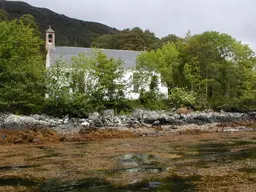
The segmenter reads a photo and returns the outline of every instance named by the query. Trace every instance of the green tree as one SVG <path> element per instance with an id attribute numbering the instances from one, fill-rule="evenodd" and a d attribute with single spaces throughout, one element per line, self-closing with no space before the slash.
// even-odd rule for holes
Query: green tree
<path id="1" fill-rule="evenodd" d="M 151 50 L 153 51 L 147 51 L 141 54 L 137 57 L 137 62 L 136 69 L 140 71 L 144 71 L 155 72 L 159 73 L 161 76 L 161 80 L 169 89 L 170 90 L 175 87 L 175 84 L 174 73 L 176 73 L 178 66 L 178 60 L 179 52 L 176 47 L 173 43 L 168 43 L 161 48 L 156 50 L 157 51 Z"/>
<path id="2" fill-rule="evenodd" d="M 196 94 L 193 92 L 189 92 L 184 89 L 185 88 L 181 88 L 175 87 L 177 88 L 172 89 L 172 91 L 170 95 L 169 96 L 169 100 L 171 105 L 176 107 L 189 106 L 193 106 L 196 102 Z"/>
<path id="3" fill-rule="evenodd" d="M 8 19 L 8 14 L 4 9 L 0 9 L 0 22 L 3 21 L 7 21 Z"/>
<path id="4" fill-rule="evenodd" d="M 227 34 L 211 31 L 205 33 L 193 36 L 189 36 L 184 43 L 181 52 L 182 61 L 180 69 L 183 69 L 185 78 L 189 83 L 183 82 L 183 86 L 189 86 L 200 95 L 200 99 L 197 101 L 205 101 L 214 106 L 231 102 L 236 103 L 237 98 L 242 97 L 244 91 L 247 92 L 253 92 L 253 67 L 255 64 L 255 59 L 254 52 L 247 46 L 242 44 Z"/>
<path id="5" fill-rule="evenodd" d="M 48 89 L 49 97 L 47 101 L 46 111 L 47 110 L 53 113 L 50 115 L 63 115 L 68 114 L 72 116 L 84 116 L 94 111 L 100 111 L 106 108 L 117 108 L 121 104 L 124 97 L 123 91 L 124 87 L 124 83 L 120 80 L 123 74 L 123 70 L 121 66 L 122 62 L 121 61 L 109 58 L 101 52 L 96 51 L 89 55 L 80 54 L 77 56 L 73 57 L 71 62 L 67 63 L 61 59 L 54 65 L 48 69 Z"/>
<path id="6" fill-rule="evenodd" d="M 96 62 L 95 62 L 93 67 L 92 68 L 92 74 L 94 78 L 95 76 L 95 83 L 96 83 L 94 88 L 95 90 L 94 95 L 97 95 L 97 99 L 101 101 L 106 101 L 110 103 L 113 103 L 124 97 L 123 93 L 124 85 L 121 79 L 123 75 L 122 61 L 120 60 L 116 60 L 112 58 L 108 59 L 106 55 L 101 52 L 99 52 L 96 57 Z"/>
<path id="7" fill-rule="evenodd" d="M 93 47 L 109 49 L 133 50 L 135 50 L 139 51 L 155 49 L 156 46 L 159 47 L 159 46 L 155 44 L 160 40 L 154 36 L 156 35 L 148 30 L 143 31 L 143 30 L 137 27 L 136 27 L 132 29 L 125 29 L 121 31 L 118 33 L 110 35 L 103 35 L 94 40 L 92 44 Z"/>
<path id="8" fill-rule="evenodd" d="M 35 19 L 32 15 L 28 14 L 26 14 L 24 15 L 19 18 L 19 22 L 23 22 L 21 23 L 28 27 L 32 29 L 34 29 L 34 31 L 35 35 L 40 36 L 40 33 L 39 28 L 36 23 Z"/>
<path id="9" fill-rule="evenodd" d="M 178 41 L 182 39 L 174 34 L 169 34 L 169 35 L 162 38 L 161 41 L 163 44 L 170 43 L 174 43 L 174 44 L 178 42 Z"/>
<path id="10" fill-rule="evenodd" d="M 105 35 L 100 36 L 93 41 L 92 46 L 93 47 L 108 49 L 117 49 L 118 45 L 117 44 L 116 36 L 114 35 L 107 34 Z"/>
<path id="11" fill-rule="evenodd" d="M 22 24 L 16 20 L 9 21 L 11 22 L 6 21 L 0 22 L 0 61 L 0 109 L 3 111 L 8 111 L 16 113 L 28 113 L 37 111 L 42 102 L 44 94 L 43 83 L 44 63 L 42 54 L 40 50 L 40 45 L 43 43 L 40 37 L 35 35 L 34 30 Z"/>

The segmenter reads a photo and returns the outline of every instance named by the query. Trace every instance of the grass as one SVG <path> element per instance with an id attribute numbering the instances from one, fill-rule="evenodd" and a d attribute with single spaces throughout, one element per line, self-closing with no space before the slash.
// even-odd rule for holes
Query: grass
<path id="1" fill-rule="evenodd" d="M 7 169 L 0 169 L 0 191 L 31 191 L 35 190 L 40 186 L 44 186 L 53 187 L 51 183 L 63 185 L 74 181 L 79 181 L 94 178 L 97 180 L 103 181 L 115 187 L 125 186 L 136 181 L 144 181 L 151 180 L 155 181 L 162 180 L 166 178 L 180 178 L 181 181 L 188 181 L 190 177 L 198 177 L 201 179 L 192 181 L 196 191 L 255 191 L 256 187 L 256 176 L 254 171 L 256 167 L 255 154 L 256 141 L 255 140 L 255 132 L 213 133 L 199 133 L 176 135 L 165 137 L 151 137 L 137 138 L 129 134 L 125 138 L 118 132 L 110 131 L 104 132 L 109 139 L 102 140 L 100 135 L 99 137 L 96 132 L 85 133 L 81 136 L 85 139 L 78 142 L 58 142 L 61 136 L 57 142 L 49 143 L 25 143 L 17 145 L 13 144 L 6 144 L 1 146 L 0 155 L 0 167 L 7 167 Z M 145 160 L 145 165 L 149 166 L 156 163 L 162 167 L 164 171 L 160 172 L 132 172 L 120 171 L 134 166 L 125 166 L 120 163 L 120 158 L 126 154 L 146 154 L 153 158 Z M 21 167 L 16 169 L 12 169 L 15 165 Z M 118 139 L 110 139 L 114 137 L 121 137 Z M 93 137 L 97 141 L 90 141 Z"/>

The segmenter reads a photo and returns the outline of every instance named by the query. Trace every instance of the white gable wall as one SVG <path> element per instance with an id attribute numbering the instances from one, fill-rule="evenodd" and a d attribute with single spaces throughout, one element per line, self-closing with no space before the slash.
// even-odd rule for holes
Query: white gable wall
<path id="1" fill-rule="evenodd" d="M 122 82 L 125 82 L 126 88 L 125 92 L 124 90 L 125 96 L 125 98 L 128 99 L 134 100 L 139 99 L 140 95 L 140 93 L 138 92 L 134 92 L 133 78 L 133 74 L 137 71 L 130 69 L 126 69 L 124 73 L 124 75 L 122 79 Z M 155 73 L 151 76 L 155 75 L 158 77 L 158 81 L 157 88 L 160 94 L 164 95 L 165 98 L 168 98 L 168 88 L 164 85 L 161 83 L 160 74 Z M 150 86 L 151 78 L 150 76 L 149 81 L 148 81 L 142 84 L 140 84 L 138 90 L 142 90 L 143 88 L 146 92 L 149 91 L 150 91 Z"/>
<path id="2" fill-rule="evenodd" d="M 133 74 L 137 71 L 135 71 L 131 68 L 125 68 L 124 70 L 124 74 L 120 82 L 125 84 L 125 88 L 124 92 L 126 100 L 127 99 L 134 100 L 139 99 L 140 95 L 140 93 L 136 92 L 134 92 L 133 78 Z M 155 73 L 151 75 L 153 76 L 154 75 L 158 76 L 158 84 L 157 88 L 158 88 L 160 94 L 164 95 L 165 98 L 168 98 L 168 88 L 162 84 L 160 78 L 160 74 Z M 55 51 L 55 49 L 51 49 L 50 51 L 49 49 L 46 58 L 46 68 L 51 68 L 49 67 L 53 66 L 54 59 L 51 58 L 51 51 Z M 149 77 L 148 81 L 143 83 L 144 84 L 139 85 L 139 90 L 144 89 L 145 91 L 149 91 L 150 89 L 150 87 L 151 77 Z M 62 82 L 64 86 L 67 85 L 67 82 Z M 136 60 L 134 60 L 134 68 L 136 65 Z M 86 80 L 86 74 L 85 76 L 85 82 Z M 46 96 L 49 97 L 49 95 Z"/>

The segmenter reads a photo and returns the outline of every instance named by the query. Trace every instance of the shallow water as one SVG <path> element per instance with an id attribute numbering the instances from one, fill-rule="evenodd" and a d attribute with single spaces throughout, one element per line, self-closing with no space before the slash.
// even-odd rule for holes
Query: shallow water
<path id="1" fill-rule="evenodd" d="M 75 143 L 62 143 L 54 146 L 34 145 L 25 146 L 19 150 L 28 150 L 21 158 L 22 163 L 0 164 L 0 192 L 2 186 L 25 187 L 27 191 L 60 192 L 128 192 L 135 191 L 139 192 L 148 191 L 152 192 L 187 191 L 206 191 L 201 186 L 217 186 L 224 180 L 224 187 L 229 181 L 232 188 L 234 178 L 239 178 L 239 182 L 248 182 L 248 186 L 252 185 L 256 182 L 255 178 L 256 162 L 256 147 L 255 132 L 246 135 L 234 133 L 235 134 L 218 134 L 208 139 L 195 136 L 196 140 L 190 141 L 183 138 L 175 140 L 160 138 L 150 139 L 144 138 L 127 140 L 123 142 L 122 140 L 113 140 L 97 142 Z M 7 152 L 7 156 L 15 161 L 17 161 L 11 152 Z M 42 174 L 45 179 L 37 179 L 36 175 Z M 101 166 L 93 168 L 94 164 L 99 164 L 105 162 Z M 87 162 L 91 163 L 84 169 Z M 217 178 L 219 183 L 214 183 Z M 12 152 L 16 154 L 16 148 Z M 121 180 L 125 180 L 123 185 Z M 231 180 L 227 180 L 230 176 Z M 214 180 L 212 184 L 210 180 Z"/>
<path id="2" fill-rule="evenodd" d="M 138 192 L 149 191 L 153 192 L 166 191 L 175 191 L 173 192 L 180 191 L 189 192 L 195 191 L 195 186 L 192 181 L 197 181 L 201 178 L 199 176 L 195 176 L 189 177 L 185 179 L 177 176 L 174 177 L 172 177 L 159 180 L 151 181 L 144 181 L 126 186 L 124 187 L 115 187 L 113 186 L 109 183 L 102 181 L 98 179 L 90 179 L 73 182 L 69 183 L 65 183 L 59 184 L 61 186 L 56 186 L 54 187 L 50 184 L 49 188 L 47 188 L 46 184 L 45 184 L 41 186 L 41 190 L 45 191 L 62 192 L 60 191 L 73 192 L 105 192 L 109 191 L 118 192 L 127 192 L 134 191 Z"/>

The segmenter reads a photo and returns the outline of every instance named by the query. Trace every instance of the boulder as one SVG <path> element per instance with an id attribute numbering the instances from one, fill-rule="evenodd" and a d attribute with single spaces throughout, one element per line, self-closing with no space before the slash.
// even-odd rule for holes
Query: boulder
<path id="1" fill-rule="evenodd" d="M 104 110 L 103 114 L 103 118 L 112 118 L 113 120 L 114 116 L 114 110 L 112 109 L 108 110 Z"/>
<path id="2" fill-rule="evenodd" d="M 86 121 L 84 122 L 80 125 L 84 128 L 88 128 L 90 125 L 90 123 Z"/>
<path id="3" fill-rule="evenodd" d="M 155 111 L 144 111 L 144 122 L 150 124 L 151 124 L 158 120 L 159 118 L 159 114 Z"/>
<path id="4" fill-rule="evenodd" d="M 138 109 L 134 111 L 133 110 L 132 116 L 134 119 L 140 121 L 144 119 L 144 111 L 142 109 Z"/>
<path id="5" fill-rule="evenodd" d="M 104 124 L 100 118 L 93 120 L 89 120 L 90 126 L 90 127 L 95 128 L 105 127 L 104 126 Z"/>
<path id="6" fill-rule="evenodd" d="M 49 123 L 45 121 L 37 120 L 31 117 L 25 116 L 20 116 L 11 114 L 5 119 L 3 124 L 2 126 L 3 128 L 12 129 L 16 129 L 33 128 L 47 128 L 49 127 Z"/>
<path id="7" fill-rule="evenodd" d="M 104 125 L 104 126 L 108 127 L 112 127 L 115 126 L 114 119 L 114 110 L 105 110 L 103 113 L 103 117 L 102 117 Z"/>
<path id="8" fill-rule="evenodd" d="M 93 112 L 95 113 L 89 114 L 89 118 L 87 119 L 92 120 L 94 120 L 92 121 L 99 119 L 100 115 L 98 112 Z"/>
<path id="9" fill-rule="evenodd" d="M 9 116 L 7 114 L 0 113 L 0 128 L 3 128 L 4 127 L 5 119 Z"/>
<path id="10" fill-rule="evenodd" d="M 152 125 L 153 126 L 159 126 L 160 125 L 160 121 L 159 120 L 155 121 Z"/>

